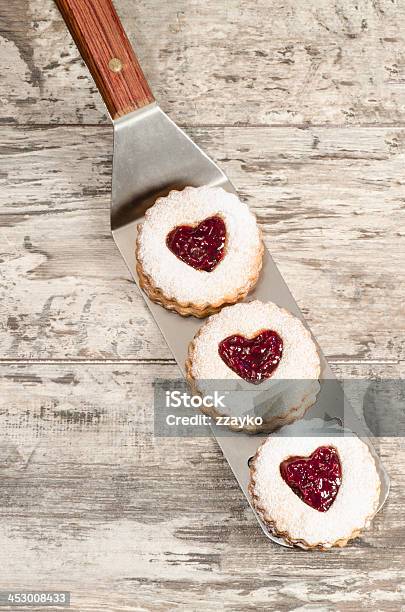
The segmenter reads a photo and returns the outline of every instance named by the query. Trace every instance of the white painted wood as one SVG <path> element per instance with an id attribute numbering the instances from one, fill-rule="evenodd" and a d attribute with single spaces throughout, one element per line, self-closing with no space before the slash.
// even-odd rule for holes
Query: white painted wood
<path id="1" fill-rule="evenodd" d="M 320 124 L 371 125 L 404 123 L 405 113 L 403 85 L 405 76 L 403 55 L 405 16 L 405 7 L 401 0 L 329 0 L 322 2 L 315 0 L 272 2 L 265 0 L 230 0 L 226 2 L 191 0 L 137 0 L 116 0 L 116 5 L 157 98 L 176 121 L 188 125 Z M 3 121 L 25 123 L 98 123 L 107 121 L 104 108 L 95 87 L 81 61 L 52 0 L 2 1 L 1 13 L 0 66 L 6 93 L 0 115 Z"/>
<path id="2" fill-rule="evenodd" d="M 265 128 L 202 128 L 189 132 L 224 168 L 257 215 L 267 244 L 326 354 L 333 358 L 403 359 L 404 353 L 404 258 L 405 254 L 403 176 L 405 160 L 405 130 L 389 128 L 323 129 Z M 110 237 L 109 220 L 111 131 L 100 127 L 14 128 L 3 128 L 3 149 L 0 200 L 0 222 L 2 227 L 0 304 L 3 332 L 0 336 L 2 358 L 113 359 L 158 359 L 170 357 Z"/>
<path id="3" fill-rule="evenodd" d="M 383 439 L 376 443 L 393 482 L 390 499 L 367 533 L 347 549 L 324 554 L 284 550 L 265 539 L 218 448 L 211 439 L 158 439 L 153 436 L 152 384 L 157 376 L 175 377 L 179 374 L 108 234 L 112 135 L 102 103 L 52 0 L 0 1 L 0 121 L 3 125 L 0 157 L 0 588 L 72 590 L 72 609 L 80 612 L 146 610 L 323 610 L 401 610 L 404 606 L 404 441 Z M 405 160 L 404 47 L 405 6 L 398 0 L 335 0 L 274 3 L 263 0 L 198 1 L 114 0 L 159 101 L 221 165 L 258 216 L 268 246 L 339 377 L 404 377 L 404 164 Z"/>
<path id="4" fill-rule="evenodd" d="M 61 588 L 72 591 L 72 608 L 84 612 L 99 610 L 237 609 L 318 609 L 361 610 L 367 606 L 383 610 L 399 610 L 403 602 L 403 523 L 405 447 L 401 439 L 385 439 L 379 442 L 381 455 L 392 478 L 392 492 L 389 502 L 375 520 L 371 529 L 347 549 L 322 553 L 308 553 L 280 548 L 265 539 L 217 446 L 211 438 L 187 439 L 158 439 L 153 437 L 152 383 L 156 376 L 178 377 L 178 368 L 169 364 L 163 366 L 53 364 L 0 366 L 0 513 L 1 517 L 0 540 L 1 588 Z M 362 365 L 339 368 L 340 376 L 397 376 L 404 373 L 396 367 Z"/>

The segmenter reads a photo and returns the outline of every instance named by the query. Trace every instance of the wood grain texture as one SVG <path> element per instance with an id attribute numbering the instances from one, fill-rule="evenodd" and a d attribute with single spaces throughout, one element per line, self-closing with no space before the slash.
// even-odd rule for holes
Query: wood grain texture
<path id="1" fill-rule="evenodd" d="M 189 132 L 224 168 L 257 215 L 267 244 L 326 354 L 332 358 L 392 360 L 404 359 L 404 259 L 405 255 L 403 173 L 405 158 L 405 131 L 400 129 L 311 129 L 199 128 Z M 109 235 L 109 220 L 111 131 L 106 128 L 4 128 L 0 206 L 2 240 L 1 319 L 0 350 L 2 358 L 113 359 L 153 359 L 170 357 Z"/>
<path id="2" fill-rule="evenodd" d="M 106 105 L 112 119 L 116 119 L 124 115 L 143 107 L 154 100 L 141 68 L 116 12 L 111 0 L 55 0 L 58 7 L 85 62 Z"/>
<path id="3" fill-rule="evenodd" d="M 158 439 L 153 437 L 152 381 L 162 374 L 162 366 L 141 366 L 52 364 L 0 366 L 0 517 L 1 588 L 63 588 L 72 591 L 72 609 L 87 612 L 95 610 L 265 610 L 400 610 L 404 600 L 404 549 L 402 510 L 405 499 L 405 447 L 402 439 L 380 439 L 379 450 L 392 479 L 392 496 L 367 533 L 347 549 L 322 553 L 285 550 L 265 539 L 218 448 L 212 438 L 186 439 Z M 340 377 L 403 376 L 403 368 L 361 365 L 339 367 Z M 167 363 L 164 376 L 178 377 L 178 368 Z"/>
<path id="4" fill-rule="evenodd" d="M 298 3 L 293 0 L 277 3 L 266 0 L 230 0 L 226 2 L 191 0 L 136 0 L 115 0 L 115 5 L 156 98 L 177 122 L 186 125 L 222 124 L 245 125 L 269 124 L 394 125 L 405 122 L 404 86 L 405 78 L 404 34 L 405 30 L 405 6 L 402 0 L 360 0 L 354 3 L 347 0 L 303 0 Z M 67 123 L 102 123 L 107 121 L 102 101 L 78 53 L 52 0 L 15 0 L 1 3 L 0 68 L 3 78 L 1 117 L 4 122 Z"/>
<path id="5" fill-rule="evenodd" d="M 390 499 L 368 533 L 345 550 L 325 554 L 285 550 L 265 540 L 221 453 L 211 439 L 158 439 L 153 436 L 152 384 L 157 376 L 177 377 L 179 372 L 110 239 L 109 222 L 112 134 L 100 97 L 52 0 L 0 1 L 0 121 L 3 125 L 0 155 L 0 588 L 65 588 L 72 591 L 72 609 L 82 612 L 145 610 L 310 611 L 404 610 L 404 487 L 405 445 L 401 438 L 375 441 L 393 482 Z M 404 181 L 405 143 L 404 52 L 405 6 L 400 0 L 312 0 L 277 2 L 265 0 L 188 0 L 115 0 L 115 5 L 159 101 L 223 167 L 258 216 L 267 244 L 339 377 L 369 379 L 404 377 Z"/>

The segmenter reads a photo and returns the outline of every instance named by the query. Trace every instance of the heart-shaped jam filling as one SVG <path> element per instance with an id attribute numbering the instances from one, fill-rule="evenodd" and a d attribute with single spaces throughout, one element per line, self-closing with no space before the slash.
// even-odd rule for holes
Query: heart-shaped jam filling
<path id="1" fill-rule="evenodd" d="M 250 339 L 240 335 L 233 335 L 226 338 L 220 342 L 218 349 L 220 356 L 227 366 L 242 378 L 251 383 L 258 384 L 269 378 L 277 367 L 281 359 L 283 347 L 283 343 L 281 338 L 275 331 L 269 330 L 263 330 L 257 335 Z"/>
<path id="2" fill-rule="evenodd" d="M 280 466 L 281 476 L 288 485 L 301 500 L 313 508 L 321 512 L 325 512 L 331 507 L 338 493 L 342 478 L 342 472 L 340 460 L 337 451 L 334 447 L 326 446 L 321 446 L 314 451 L 309 457 L 291 457 L 282 462 Z"/>
<path id="3" fill-rule="evenodd" d="M 167 235 L 166 242 L 168 248 L 180 259 L 197 270 L 211 272 L 219 263 L 223 258 L 225 250 L 226 232 L 226 227 L 222 218 L 218 216 L 213 216 L 204 220 L 196 226 L 181 225 L 176 227 Z"/>

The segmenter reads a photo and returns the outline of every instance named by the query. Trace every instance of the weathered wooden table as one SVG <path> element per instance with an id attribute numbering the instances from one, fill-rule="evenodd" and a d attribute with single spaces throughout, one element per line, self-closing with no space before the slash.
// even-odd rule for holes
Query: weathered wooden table
<path id="1" fill-rule="evenodd" d="M 216 444 L 210 439 L 154 439 L 151 386 L 156 376 L 178 376 L 177 368 L 115 248 L 109 232 L 109 210 L 112 132 L 99 96 L 51 0 L 0 0 L 1 143 L 0 412 L 0 589 L 70 589 L 73 609 L 85 612 L 105 610 L 400 610 L 405 604 L 405 538 L 403 517 L 405 497 L 405 445 L 401 439 L 380 439 L 380 452 L 392 479 L 392 495 L 370 531 L 346 549 L 325 554 L 286 550 L 266 541 Z M 404 374 L 405 140 L 405 4 L 399 0 L 313 0 L 277 2 L 269 0 L 171 0 L 116 0 L 116 5 L 159 101 L 175 120 L 222 165 L 257 215 L 268 245 L 335 371 L 342 377 L 398 377 Z"/>

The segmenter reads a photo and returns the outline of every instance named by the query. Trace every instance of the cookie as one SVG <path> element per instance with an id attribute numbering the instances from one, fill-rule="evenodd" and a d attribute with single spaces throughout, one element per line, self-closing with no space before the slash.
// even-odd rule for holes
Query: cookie
<path id="1" fill-rule="evenodd" d="M 239 382 L 248 393 L 245 398 L 255 402 L 254 415 L 262 417 L 262 424 L 243 426 L 248 431 L 270 431 L 302 417 L 315 400 L 319 389 L 320 361 L 317 349 L 310 333 L 298 318 L 273 303 L 263 303 L 257 300 L 224 308 L 221 312 L 209 318 L 196 335 L 189 347 L 186 369 L 188 379 L 195 391 L 204 394 L 208 387 L 211 391 L 218 380 L 218 385 L 228 389 L 230 381 Z M 212 417 L 228 416 L 233 407 L 231 401 L 228 412 L 214 407 L 209 412 Z"/>
<path id="2" fill-rule="evenodd" d="M 342 547 L 368 527 L 372 518 L 378 509 L 380 492 L 380 480 L 374 459 L 367 444 L 350 431 L 325 433 L 318 435 L 310 428 L 315 420 L 285 427 L 276 435 L 268 437 L 259 448 L 250 464 L 251 474 L 249 488 L 253 506 L 272 534 L 284 539 L 286 543 L 309 549 L 327 550 L 333 547 Z M 304 434 L 307 427 L 309 435 Z"/>
<path id="3" fill-rule="evenodd" d="M 263 245 L 260 232 L 255 217 L 236 195 L 219 188 L 205 187 L 187 187 L 181 191 L 171 191 L 167 197 L 159 198 L 146 214 L 144 223 L 139 225 L 136 249 L 137 271 L 141 287 L 151 300 L 184 316 L 194 316 L 202 318 L 219 311 L 223 305 L 232 304 L 244 299 L 257 282 L 262 265 Z"/>

